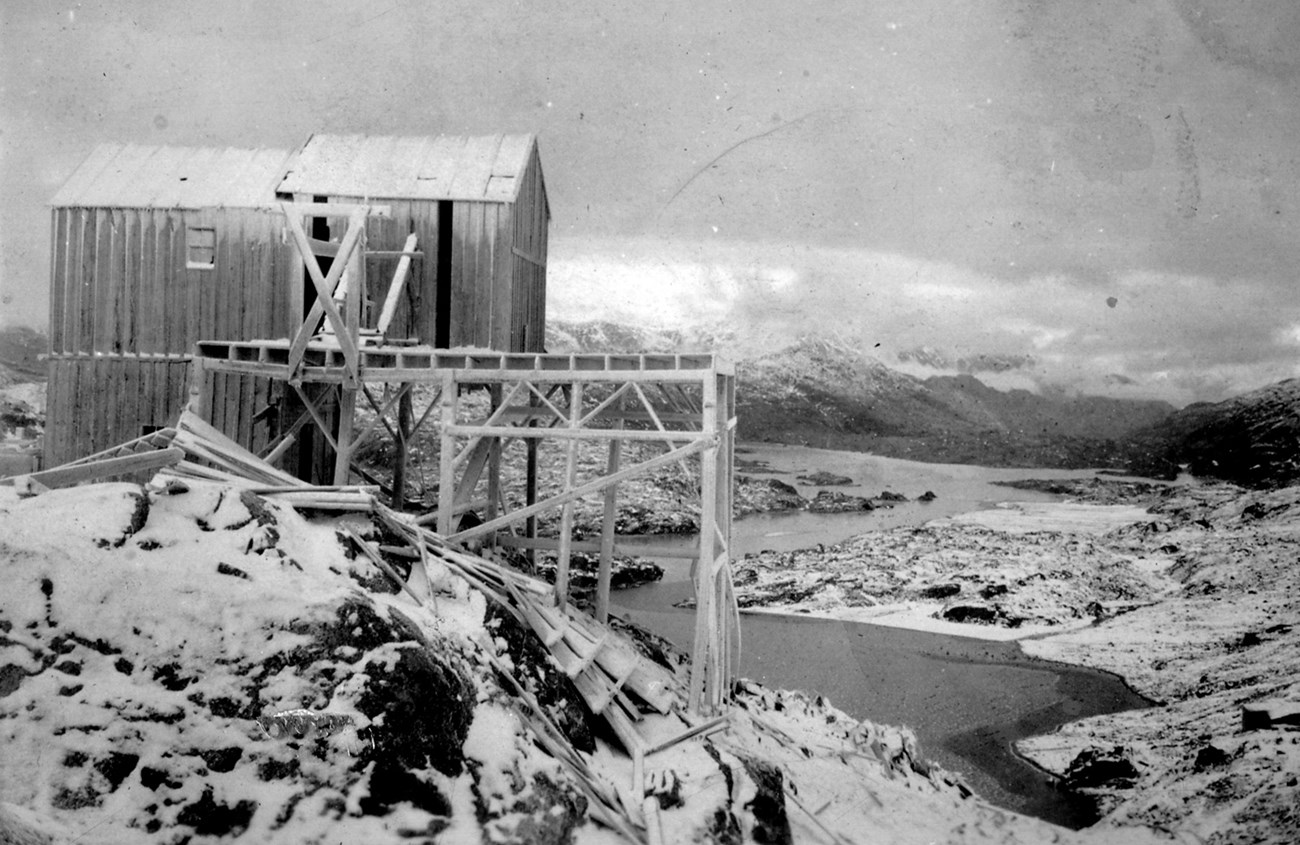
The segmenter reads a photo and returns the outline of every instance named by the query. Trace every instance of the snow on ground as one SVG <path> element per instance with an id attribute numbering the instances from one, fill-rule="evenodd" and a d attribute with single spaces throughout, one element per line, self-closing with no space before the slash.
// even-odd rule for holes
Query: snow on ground
<path id="1" fill-rule="evenodd" d="M 1136 771 L 1133 782 L 1101 780 L 1096 786 L 1112 808 L 1109 819 L 1192 833 L 1211 842 L 1298 842 L 1300 833 L 1300 729 L 1282 726 L 1244 731 L 1241 707 L 1272 700 L 1300 705 L 1300 486 L 1267 493 L 1247 493 L 1219 485 L 1174 496 L 1154 509 L 1153 517 L 1123 533 L 1176 557 L 1169 573 L 1178 588 L 1158 602 L 1084 629 L 1022 643 L 1029 654 L 1118 672 L 1142 694 L 1164 703 L 1164 707 L 1098 717 L 1067 725 L 1051 735 L 1020 742 L 1019 751 L 1050 770 L 1062 773 L 1081 750 L 1122 748 Z"/>
<path id="2" fill-rule="evenodd" d="M 1000 504 L 995 508 L 970 512 L 931 522 L 933 526 L 978 526 L 1009 534 L 1021 534 L 1037 532 L 1049 532 L 1100 535 L 1119 527 L 1146 519 L 1146 508 L 1129 505 L 1101 505 L 1070 503 L 1009 502 Z"/>
<path id="3" fill-rule="evenodd" d="M 600 822 L 573 769 L 545 750 L 495 667 L 508 666 L 546 710 L 602 789 L 626 797 L 636 819 L 640 797 L 630 795 L 632 763 L 580 706 L 561 672 L 531 657 L 540 646 L 459 581 L 418 606 L 365 559 L 348 555 L 333 528 L 249 494 L 195 481 L 187 490 L 155 490 L 129 484 L 92 485 L 27 499 L 0 497 L 0 747 L 0 838 L 79 843 L 153 842 L 613 842 L 620 838 Z M 911 732 L 850 719 L 818 699 L 743 684 L 727 729 L 648 757 L 645 780 L 659 803 L 665 842 L 1152 842 L 1164 839 L 1140 827 L 1113 827 L 1076 833 L 990 807 L 969 794 L 957 779 L 919 758 Z M 657 738 L 685 729 L 681 716 L 646 716 L 643 732 Z"/>
<path id="4" fill-rule="evenodd" d="M 1160 571 L 1173 560 L 1167 555 L 1118 544 L 1091 533 L 1052 530 L 1040 519 L 1034 532 L 1022 526 L 1010 532 L 977 524 L 941 520 L 921 526 L 870 532 L 838 544 L 789 552 L 765 551 L 736 561 L 734 578 L 740 606 L 853 620 L 915 624 L 927 617 L 950 623 L 963 623 L 968 636 L 994 635 L 993 627 L 1022 636 L 1087 622 L 1116 610 L 1155 600 L 1168 586 Z M 923 627 L 944 629 L 927 621 Z"/>
<path id="5" fill-rule="evenodd" d="M 1027 654 L 1111 671 L 1163 706 L 1085 719 L 1017 744 L 1017 750 L 1067 784 L 1100 796 L 1105 824 L 1149 826 L 1187 842 L 1300 842 L 1300 729 L 1286 725 L 1243 731 L 1241 707 L 1266 701 L 1300 708 L 1300 486 L 1262 494 L 1222 484 L 1186 484 L 1138 496 L 1155 501 L 1150 510 L 1130 504 L 1015 504 L 933 521 L 924 526 L 871 532 L 831 547 L 752 555 L 736 563 L 738 594 L 750 612 L 779 612 L 903 626 L 994 639 L 1018 639 Z M 1092 480 L 1086 498 L 1114 501 L 1116 488 Z"/>

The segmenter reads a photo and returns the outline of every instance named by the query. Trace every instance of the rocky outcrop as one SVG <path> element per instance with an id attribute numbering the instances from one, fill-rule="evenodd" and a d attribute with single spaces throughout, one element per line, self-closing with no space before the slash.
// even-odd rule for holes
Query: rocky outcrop
<path id="1" fill-rule="evenodd" d="M 850 495 L 834 491 L 820 490 L 812 500 L 808 502 L 807 510 L 814 513 L 839 513 L 863 511 L 870 511 L 874 507 L 871 501 L 863 497 Z"/>

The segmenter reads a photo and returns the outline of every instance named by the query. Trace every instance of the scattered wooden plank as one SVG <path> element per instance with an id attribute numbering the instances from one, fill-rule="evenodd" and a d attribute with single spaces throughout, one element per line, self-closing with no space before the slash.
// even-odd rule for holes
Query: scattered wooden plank
<path id="1" fill-rule="evenodd" d="M 181 448 L 171 447 L 164 449 L 137 453 L 60 467 L 29 474 L 15 479 L 15 488 L 24 492 L 31 489 L 35 492 L 43 492 L 38 488 L 29 488 L 34 483 L 45 489 L 56 489 L 111 476 L 158 470 L 179 463 L 186 455 Z"/>

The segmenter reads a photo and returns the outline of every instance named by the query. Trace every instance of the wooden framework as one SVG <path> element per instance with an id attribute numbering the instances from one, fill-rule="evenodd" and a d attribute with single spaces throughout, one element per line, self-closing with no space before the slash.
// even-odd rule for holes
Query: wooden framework
<path id="1" fill-rule="evenodd" d="M 436 419 L 441 443 L 437 510 L 416 520 L 452 542 L 481 543 L 485 548 L 552 549 L 558 552 L 556 598 L 561 608 L 567 600 L 570 558 L 575 549 L 600 552 L 595 618 L 607 619 L 611 560 L 620 547 L 615 531 L 618 486 L 629 478 L 677 465 L 699 491 L 700 545 L 692 554 L 697 614 L 690 693 L 691 708 L 708 713 L 726 704 L 739 650 L 739 623 L 730 570 L 731 506 L 735 418 L 735 386 L 733 370 L 710 354 L 537 354 L 435 349 L 427 346 L 358 346 L 354 357 L 339 344 L 314 340 L 306 344 L 299 359 L 292 341 L 202 341 L 196 346 L 193 398 L 197 405 L 209 394 L 203 381 L 218 374 L 242 374 L 324 387 L 322 396 L 307 402 L 307 415 L 335 448 L 335 483 L 344 484 L 355 469 L 350 458 L 364 439 L 384 431 L 396 437 L 385 417 L 418 385 L 431 397 L 417 412 L 414 430 Z M 525 441 L 528 487 L 525 506 L 509 509 L 501 488 L 501 464 L 507 443 Z M 560 491 L 538 500 L 536 481 L 537 443 L 550 440 L 563 446 L 564 482 Z M 574 503 L 588 497 L 603 497 L 600 543 L 573 542 Z M 605 471 L 594 477 L 581 477 L 577 452 L 581 442 L 606 443 Z M 464 397 L 473 390 L 485 390 L 490 398 L 480 419 L 468 419 Z M 536 517 L 559 511 L 559 537 L 537 537 Z M 663 447 L 663 453 L 629 462 L 623 444 L 648 443 Z M 367 424 L 357 428 L 352 407 L 361 396 L 374 412 Z M 462 526 L 460 516 L 470 510 L 481 512 L 482 523 Z M 320 409 L 327 403 L 339 408 L 336 429 Z"/>

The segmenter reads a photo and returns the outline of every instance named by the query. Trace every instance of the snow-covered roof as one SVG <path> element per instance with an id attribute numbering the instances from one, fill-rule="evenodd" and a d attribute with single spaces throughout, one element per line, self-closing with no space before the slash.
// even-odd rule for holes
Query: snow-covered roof
<path id="1" fill-rule="evenodd" d="M 54 207 L 196 208 L 229 207 L 253 207 L 275 202 L 275 187 L 285 174 L 291 154 L 289 150 L 186 147 L 106 143 L 98 146 L 76 170 L 51 201 Z"/>
<path id="2" fill-rule="evenodd" d="M 320 134 L 312 136 L 299 152 L 287 176 L 279 186 L 280 192 L 385 199 L 463 200 L 513 202 L 517 197 L 524 172 L 536 148 L 536 137 L 531 134 L 518 135 L 407 137 Z"/>

